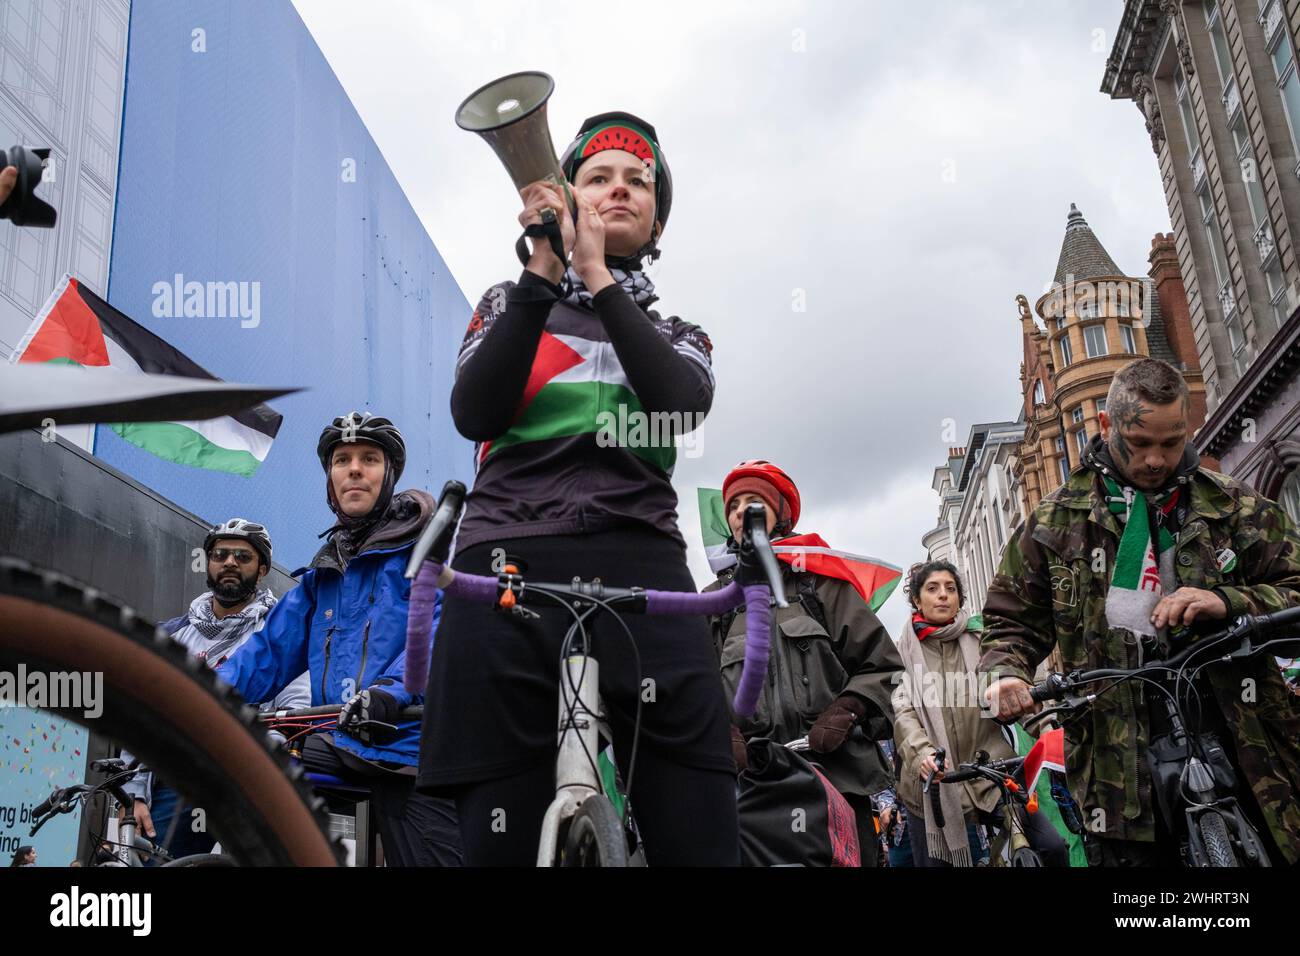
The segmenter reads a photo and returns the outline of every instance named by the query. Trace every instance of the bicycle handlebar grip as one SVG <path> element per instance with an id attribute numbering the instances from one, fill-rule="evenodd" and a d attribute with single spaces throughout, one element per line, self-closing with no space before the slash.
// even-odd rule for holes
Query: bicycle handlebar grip
<path id="1" fill-rule="evenodd" d="M 770 592 L 766 584 L 752 584 L 744 587 L 747 621 L 745 655 L 742 672 L 733 703 L 736 714 L 746 718 L 753 718 L 769 664 L 771 628 Z"/>
<path id="2" fill-rule="evenodd" d="M 1283 610 L 1259 616 L 1256 620 L 1257 625 L 1266 630 L 1270 630 L 1290 626 L 1300 626 L 1300 604 Z"/>
<path id="3" fill-rule="evenodd" d="M 37 817 L 49 813 L 55 804 L 62 801 L 65 789 L 56 787 L 47 798 L 31 810 L 31 817 Z"/>
<path id="4" fill-rule="evenodd" d="M 445 484 L 433 516 L 429 520 L 412 551 L 405 574 L 407 579 L 415 579 L 426 557 L 440 563 L 445 563 L 451 539 L 451 533 L 457 525 L 463 509 L 466 489 L 463 483 L 451 479 Z"/>
<path id="5" fill-rule="evenodd" d="M 406 649 L 403 684 L 409 694 L 423 694 L 427 684 L 432 642 L 433 617 L 438 597 L 438 579 L 443 567 L 431 561 L 426 561 L 420 568 L 411 589 L 408 610 Z"/>

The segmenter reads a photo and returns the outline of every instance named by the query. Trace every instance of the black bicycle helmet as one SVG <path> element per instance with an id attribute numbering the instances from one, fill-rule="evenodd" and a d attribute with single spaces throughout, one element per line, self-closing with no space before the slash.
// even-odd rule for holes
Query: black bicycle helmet
<path id="1" fill-rule="evenodd" d="M 624 150 L 655 164 L 655 218 L 660 224 L 660 237 L 667 222 L 672 204 L 672 175 L 666 159 L 659 145 L 655 127 L 630 113 L 615 111 L 590 117 L 583 124 L 578 134 L 559 159 L 561 168 L 569 182 L 573 182 L 578 168 L 586 158 L 605 149 L 615 148 Z M 649 255 L 652 260 L 658 257 L 657 238 L 652 236 L 649 242 L 632 257 L 639 258 Z"/>
<path id="2" fill-rule="evenodd" d="M 353 411 L 347 415 L 335 418 L 322 432 L 318 441 L 317 452 L 323 468 L 328 475 L 330 469 L 329 458 L 335 446 L 342 442 L 369 441 L 383 448 L 392 466 L 394 484 L 400 478 L 406 461 L 406 449 L 403 437 L 397 427 L 388 419 L 371 414 Z"/>
<path id="3" fill-rule="evenodd" d="M 249 542 L 259 554 L 266 565 L 270 568 L 272 561 L 272 543 L 266 528 L 260 524 L 236 517 L 213 527 L 206 536 L 203 547 L 205 554 L 209 554 L 215 542 L 221 539 L 241 539 Z"/>

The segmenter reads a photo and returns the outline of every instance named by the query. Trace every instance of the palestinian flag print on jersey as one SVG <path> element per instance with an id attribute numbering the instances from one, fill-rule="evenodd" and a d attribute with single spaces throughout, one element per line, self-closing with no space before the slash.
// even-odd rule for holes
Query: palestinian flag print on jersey
<path id="1" fill-rule="evenodd" d="M 546 328 L 541 334 L 527 381 L 513 422 L 505 434 L 477 446 L 475 460 L 478 467 L 500 450 L 527 443 L 594 434 L 601 445 L 618 446 L 671 476 L 676 458 L 676 447 L 665 420 L 646 413 L 625 373 L 612 343 L 599 330 L 599 323 L 590 314 L 561 301 L 554 306 Z M 650 312 L 649 319 L 678 352 L 700 365 L 707 373 L 712 388 L 711 345 L 703 330 L 679 319 L 664 319 Z M 473 315 L 458 357 L 457 370 L 472 356 L 494 321 L 504 312 L 508 283 L 488 291 Z"/>
<path id="2" fill-rule="evenodd" d="M 166 374 L 214 380 L 218 378 L 90 291 L 76 279 L 65 275 L 29 328 L 11 357 L 10 362 L 53 362 L 92 367 L 108 367 L 130 373 Z M 284 418 L 264 403 L 229 416 L 203 421 L 180 421 L 116 424 L 109 426 L 123 439 L 165 460 L 198 468 L 251 476 L 264 460 Z"/>

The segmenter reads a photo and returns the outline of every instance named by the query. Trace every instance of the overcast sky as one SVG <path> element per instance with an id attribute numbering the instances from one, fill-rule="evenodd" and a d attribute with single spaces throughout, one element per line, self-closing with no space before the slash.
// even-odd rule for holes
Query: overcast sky
<path id="1" fill-rule="evenodd" d="M 931 471 L 947 456 L 942 422 L 954 418 L 961 445 L 973 424 L 1017 417 L 1022 344 L 1015 295 L 1037 299 L 1052 279 L 1071 201 L 1077 204 L 1116 262 L 1130 275 L 1145 276 L 1152 235 L 1171 228 L 1143 119 L 1131 101 L 1114 102 L 1098 91 L 1123 6 L 1116 0 L 990 0 L 986 2 L 658 2 L 642 6 L 573 1 L 562 4 L 369 0 L 295 0 L 295 4 L 471 304 L 490 284 L 516 275 L 517 196 L 488 146 L 452 122 L 458 102 L 484 82 L 521 69 L 545 70 L 557 81 L 548 109 L 553 137 L 561 150 L 587 115 L 623 108 L 655 124 L 674 177 L 675 195 L 660 262 L 650 268 L 665 311 L 703 326 L 713 339 L 717 394 L 695 458 L 680 456 L 674 479 L 696 582 L 711 580 L 699 541 L 695 488 L 719 485 L 728 468 L 746 457 L 774 459 L 792 475 L 804 496 L 803 531 L 818 531 L 834 546 L 906 566 L 925 555 L 919 538 L 938 521 Z M 906 615 L 898 592 L 881 613 L 895 635 Z"/>

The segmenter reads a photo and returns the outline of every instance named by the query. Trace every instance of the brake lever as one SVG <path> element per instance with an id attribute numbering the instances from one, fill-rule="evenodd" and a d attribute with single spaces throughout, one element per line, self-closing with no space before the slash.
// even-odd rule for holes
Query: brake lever
<path id="1" fill-rule="evenodd" d="M 777 607 L 784 608 L 789 606 L 785 595 L 780 566 L 771 545 L 766 528 L 766 512 L 761 504 L 752 503 L 746 507 L 743 520 L 742 538 L 739 549 L 737 578 L 743 586 L 767 582 Z"/>

